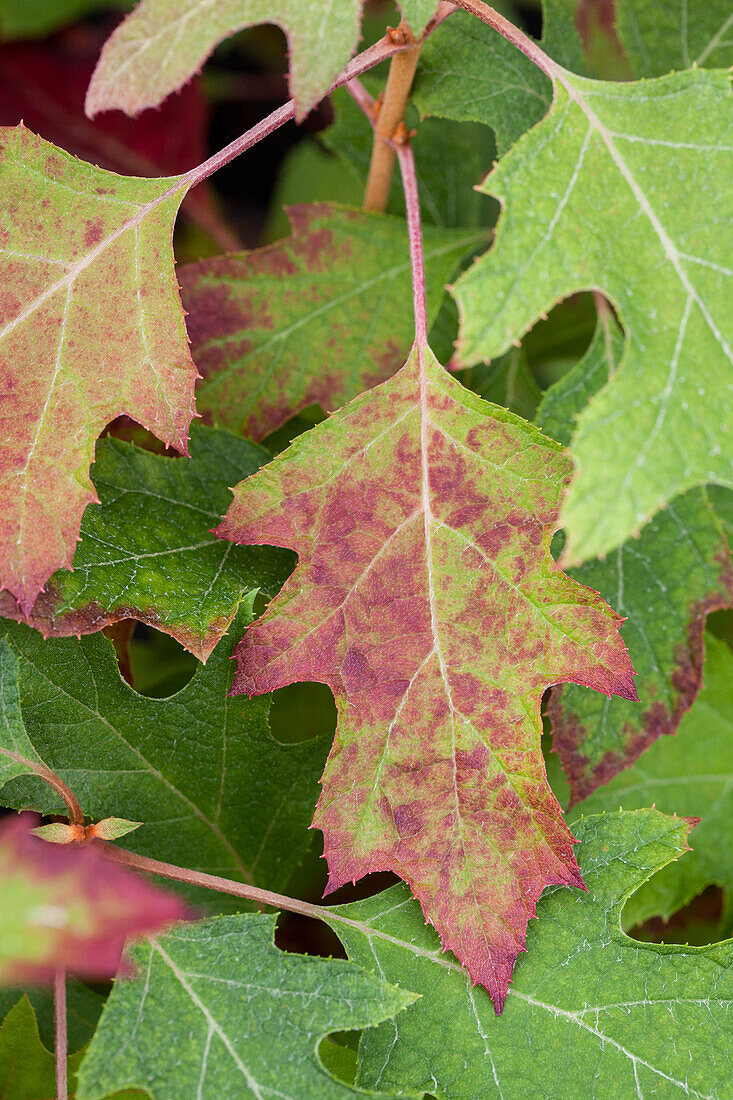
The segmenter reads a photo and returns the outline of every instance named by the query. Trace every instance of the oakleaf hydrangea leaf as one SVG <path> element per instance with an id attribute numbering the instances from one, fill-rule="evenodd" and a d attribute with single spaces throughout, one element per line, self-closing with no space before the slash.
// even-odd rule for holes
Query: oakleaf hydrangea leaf
<path id="1" fill-rule="evenodd" d="M 91 474 L 100 505 L 88 507 L 81 520 L 81 536 L 74 555 L 73 570 L 57 570 L 35 602 L 26 620 L 46 636 L 58 637 L 93 632 L 122 619 L 135 618 L 169 634 L 204 661 L 231 623 L 241 598 L 256 589 L 273 596 L 292 567 L 291 556 L 283 551 L 226 547 L 211 532 L 232 500 L 228 487 L 253 472 L 271 456 L 264 449 L 224 431 L 216 431 L 193 422 L 189 460 L 155 455 L 118 439 L 106 438 L 98 444 Z M 26 619 L 12 595 L 0 592 L 0 614 L 10 618 Z"/>
<path id="2" fill-rule="evenodd" d="M 9 1012 L 0 1027 L 0 1093 L 4 1100 L 39 1100 L 54 1096 L 56 1091 L 55 1070 L 55 1058 L 41 1043 L 35 1013 L 28 998 L 25 994 Z M 73 1093 L 73 1081 L 81 1058 L 80 1054 L 72 1054 L 68 1060 L 68 1071 Z"/>
<path id="3" fill-rule="evenodd" d="M 22 625 L 3 623 L 20 660 L 22 714 L 29 740 L 47 765 L 75 791 L 85 813 L 95 819 L 123 817 L 146 824 L 126 838 L 125 847 L 141 854 L 281 890 L 311 844 L 307 832 L 326 752 L 325 739 L 283 746 L 271 736 L 267 723 L 270 701 L 226 698 L 233 673 L 232 649 L 252 611 L 249 597 L 229 633 L 181 692 L 166 700 L 141 697 L 121 679 L 111 644 L 103 635 L 43 641 L 39 634 Z M 58 799 L 41 780 L 15 779 L 4 788 L 4 805 L 52 812 L 62 809 Z M 211 903 L 211 894 L 201 891 L 191 896 Z M 217 895 L 219 904 L 239 904 Z"/>
<path id="4" fill-rule="evenodd" d="M 623 634 L 637 675 L 636 686 L 642 707 L 617 699 L 601 699 L 595 694 L 569 684 L 553 690 L 549 706 L 555 747 L 570 783 L 572 801 L 578 801 L 636 759 L 660 734 L 672 734 L 698 693 L 702 681 L 703 635 L 706 613 L 733 604 L 733 569 L 728 541 L 707 489 L 692 489 L 675 500 L 643 529 L 640 539 L 630 539 L 604 560 L 594 560 L 568 572 L 572 577 L 596 590 L 627 618 Z M 539 426 L 563 444 L 570 442 L 574 417 L 613 374 L 621 357 L 622 337 L 609 312 L 604 310 L 588 352 L 572 370 L 548 390 L 536 415 Z M 733 496 L 729 491 L 720 487 L 716 492 Z"/>
<path id="5" fill-rule="evenodd" d="M 86 112 L 91 117 L 100 112 L 116 108 L 135 116 L 147 107 L 156 106 L 197 72 L 218 43 L 243 28 L 264 23 L 278 24 L 287 35 L 290 60 L 290 93 L 296 104 L 298 122 L 323 97 L 348 62 L 358 43 L 363 0 L 216 0 L 215 4 L 198 0 L 143 0 L 121 24 L 106 43 L 87 93 Z M 418 37 L 437 7 L 437 0 L 405 0 L 404 13 Z"/>
<path id="6" fill-rule="evenodd" d="M 6 817 L 0 824 L 0 882 L 3 904 L 0 914 L 0 982 L 7 984 L 22 981 L 50 981 L 57 969 L 66 969 L 80 977 L 103 980 L 116 974 L 127 937 L 154 932 L 177 920 L 183 920 L 191 915 L 180 899 L 105 857 L 103 845 L 95 841 L 84 845 L 58 846 L 32 836 L 28 829 L 39 820 L 34 815 L 24 814 L 19 817 Z"/>
<path id="7" fill-rule="evenodd" d="M 188 185 L 186 177 L 159 179 L 128 178 L 84 164 L 20 126 L 0 129 L 0 266 L 2 289 L 0 300 L 0 438 L 3 452 L 0 464 L 0 587 L 8 588 L 26 613 L 54 569 L 71 564 L 83 508 L 96 497 L 87 473 L 96 438 L 107 423 L 125 412 L 156 434 L 164 442 L 185 452 L 196 371 L 189 353 L 173 265 L 171 235 L 175 215 Z"/>
<path id="8" fill-rule="evenodd" d="M 333 910 L 332 924 L 354 962 L 377 967 L 382 977 L 422 995 L 392 1022 L 366 1032 L 361 1041 L 359 1082 L 366 1087 L 379 1081 L 379 1088 L 426 1091 L 442 1100 L 525 1100 L 529 1097 L 592 1097 L 596 1100 L 626 1097 L 722 1098 L 728 1095 L 733 1067 L 733 1033 L 729 1025 L 733 980 L 733 941 L 697 948 L 634 942 L 621 931 L 620 914 L 626 898 L 659 867 L 684 853 L 688 823 L 651 809 L 589 817 L 577 823 L 579 863 L 589 892 L 585 895 L 558 888 L 545 892 L 537 908 L 541 918 L 530 928 L 527 953 L 518 963 L 503 1016 L 496 1019 L 489 1000 L 450 956 L 442 953 L 437 935 L 425 925 L 419 908 L 401 885 L 372 898 Z"/>
<path id="9" fill-rule="evenodd" d="M 601 288 L 613 302 L 626 333 L 626 352 L 617 373 L 580 416 L 572 450 L 578 473 L 563 507 L 567 564 L 576 564 L 614 549 L 645 524 L 659 508 L 685 490 L 708 481 L 733 486 L 729 436 L 733 413 L 733 315 L 729 307 L 729 261 L 733 198 L 728 184 L 733 113 L 729 74 L 695 70 L 635 84 L 589 81 L 555 66 L 555 101 L 546 119 L 521 139 L 481 186 L 504 205 L 493 248 L 462 276 L 455 288 L 463 322 L 459 354 L 469 362 L 495 357 L 519 337 L 560 298 L 582 289 Z"/>
<path id="10" fill-rule="evenodd" d="M 552 98 L 552 84 L 540 69 L 491 28 L 468 13 L 459 12 L 451 18 L 439 32 L 427 40 L 421 52 L 413 99 L 421 114 L 465 122 L 476 122 L 488 125 L 495 131 L 499 153 L 504 153 L 524 133 L 543 118 L 550 106 Z M 583 72 L 582 48 L 570 17 L 557 2 L 543 2 L 543 47 L 565 67 Z"/>
<path id="11" fill-rule="evenodd" d="M 442 938 L 500 1005 L 539 893 L 550 883 L 581 884 L 569 835 L 547 783 L 539 747 L 541 694 L 549 684 L 571 681 L 634 698 L 631 666 L 618 634 L 619 619 L 597 595 L 564 577 L 548 553 L 569 465 L 559 446 L 506 410 L 486 404 L 445 373 L 430 352 L 416 349 L 397 377 L 359 398 L 292 444 L 288 451 L 240 486 L 219 533 L 238 542 L 283 544 L 299 552 L 300 564 L 264 616 L 243 639 L 234 691 L 256 694 L 308 679 L 327 683 L 338 700 L 339 723 L 314 823 L 324 831 L 330 890 L 375 870 L 393 869 L 410 884 Z"/>
<path id="12" fill-rule="evenodd" d="M 406 221 L 325 204 L 289 208 L 294 235 L 282 242 L 250 252 L 203 260 L 183 267 L 179 272 L 193 354 L 204 378 L 197 388 L 198 408 L 206 418 L 259 439 L 270 433 L 302 408 L 317 402 L 330 411 L 395 373 L 404 362 L 413 340 L 412 289 Z M 462 257 L 486 237 L 480 231 L 429 229 L 424 233 L 430 318 L 436 316 L 446 285 Z"/>
<path id="13" fill-rule="evenodd" d="M 580 816 L 622 808 L 630 810 L 652 804 L 664 812 L 675 812 L 702 819 L 689 838 L 692 850 L 683 860 L 670 864 L 658 873 L 632 897 L 624 912 L 624 922 L 629 927 L 655 916 L 667 919 L 712 883 L 733 892 L 733 849 L 730 843 L 730 824 L 733 819 L 733 738 L 731 734 L 731 715 L 733 711 L 733 656 L 725 643 L 708 633 L 705 640 L 706 653 L 703 689 L 690 710 L 682 719 L 676 736 L 660 739 L 634 764 L 573 809 L 569 817 L 572 822 Z"/>
<path id="14" fill-rule="evenodd" d="M 0 641 L 0 787 L 17 776 L 31 774 L 35 771 L 34 765 L 45 766 L 27 734 L 23 721 L 20 705 L 20 697 L 18 680 L 19 672 L 17 657 L 7 638 L 2 637 Z"/>
<path id="15" fill-rule="evenodd" d="M 662 5 L 652 0 L 615 0 L 617 32 L 636 77 L 654 77 L 670 71 L 694 67 L 725 68 L 733 62 L 733 14 L 729 0 L 666 0 Z"/>
<path id="16" fill-rule="evenodd" d="M 34 0 L 30 3 L 14 0 L 0 0 L 0 31 L 3 39 L 39 37 L 48 35 L 63 26 L 86 16 L 92 12 L 108 6 L 108 0 Z"/>
<path id="17" fill-rule="evenodd" d="M 317 1056 L 318 1041 L 330 1031 L 368 1027 L 393 1016 L 414 1000 L 414 995 L 393 988 L 378 977 L 345 961 L 284 953 L 274 946 L 276 915 L 240 914 L 188 925 L 131 950 L 130 957 L 138 975 L 132 980 L 117 980 L 79 1074 L 78 1100 L 102 1100 L 113 1089 L 131 1086 L 147 1089 L 156 1100 L 178 1100 L 182 1097 L 282 1098 L 286 1100 L 333 1100 L 366 1094 L 331 1077 Z"/>

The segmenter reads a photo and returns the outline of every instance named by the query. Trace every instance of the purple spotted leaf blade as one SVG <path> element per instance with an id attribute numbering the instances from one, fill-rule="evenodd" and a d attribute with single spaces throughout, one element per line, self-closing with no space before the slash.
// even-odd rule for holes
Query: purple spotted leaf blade
<path id="1" fill-rule="evenodd" d="M 338 702 L 339 722 L 314 823 L 324 832 L 330 891 L 375 870 L 393 870 L 410 884 L 431 923 L 501 1010 L 514 964 L 541 891 L 550 884 L 582 885 L 568 830 L 547 781 L 540 749 L 542 692 L 550 685 L 570 681 L 634 699 L 633 671 L 618 632 L 620 619 L 596 593 L 565 577 L 548 552 L 571 467 L 560 446 L 505 409 L 482 402 L 442 370 L 430 352 L 415 351 L 395 378 L 351 402 L 240 486 L 218 533 L 237 542 L 285 545 L 299 552 L 300 564 L 261 620 L 250 629 L 239 648 L 234 691 L 257 694 L 309 679 L 329 684 Z"/>

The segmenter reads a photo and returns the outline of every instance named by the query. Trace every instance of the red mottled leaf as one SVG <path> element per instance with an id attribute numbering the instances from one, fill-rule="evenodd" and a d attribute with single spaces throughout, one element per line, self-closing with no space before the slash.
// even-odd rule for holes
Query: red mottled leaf
<path id="1" fill-rule="evenodd" d="M 180 267 L 179 276 L 194 358 L 204 378 L 197 388 L 197 405 L 204 417 L 259 440 L 306 406 L 317 402 L 328 411 L 392 376 L 402 365 L 413 340 L 412 287 L 407 231 L 405 220 L 325 203 L 288 207 L 293 236 L 265 248 L 204 260 Z M 463 255 L 487 238 L 481 230 L 429 228 L 424 233 L 429 321 L 437 315 L 447 282 Z"/>
<path id="2" fill-rule="evenodd" d="M 188 919 L 192 912 L 174 895 L 163 891 L 105 856 L 105 849 L 97 840 L 81 845 L 52 845 L 30 834 L 30 827 L 38 822 L 36 815 L 24 814 L 0 822 L 0 891 L 4 900 L 0 917 L 0 983 L 46 982 L 61 968 L 88 980 L 104 980 L 116 975 L 127 938 L 156 932 L 174 921 Z"/>
<path id="3" fill-rule="evenodd" d="M 256 694 L 308 679 L 328 683 L 338 700 L 339 723 L 314 823 L 324 831 L 330 891 L 371 871 L 393 869 L 409 883 L 444 942 L 488 989 L 499 1012 L 539 894 L 551 883 L 582 885 L 568 830 L 547 782 L 540 749 L 542 692 L 551 684 L 570 681 L 634 699 L 633 672 L 618 633 L 619 618 L 594 592 L 565 577 L 548 552 L 571 465 L 559 446 L 507 410 L 485 403 L 445 373 L 430 353 L 414 353 L 396 377 L 350 403 L 237 488 L 234 502 L 217 533 L 239 542 L 283 544 L 299 552 L 300 565 L 266 613 L 241 642 L 235 691 Z"/>
<path id="4" fill-rule="evenodd" d="M 30 130 L 85 160 L 112 171 L 141 176 L 171 175 L 193 168 L 205 159 L 208 112 L 199 81 L 193 81 L 157 110 L 146 112 L 134 121 L 117 112 L 91 122 L 84 114 L 84 96 L 106 33 L 105 25 L 77 24 L 45 41 L 16 42 L 0 47 L 0 126 L 14 126 L 22 120 Z M 210 194 L 203 184 L 184 199 L 183 210 L 209 228 L 212 208 Z"/>
<path id="5" fill-rule="evenodd" d="M 52 571 L 71 564 L 82 511 L 95 496 L 88 472 L 96 439 L 103 427 L 118 415 L 127 413 L 166 443 L 185 453 L 196 371 L 189 353 L 173 265 L 171 238 L 173 220 L 190 181 L 187 176 L 153 180 L 122 177 L 85 164 L 21 127 L 0 129 L 0 415 L 0 586 L 10 590 L 26 614 Z"/>

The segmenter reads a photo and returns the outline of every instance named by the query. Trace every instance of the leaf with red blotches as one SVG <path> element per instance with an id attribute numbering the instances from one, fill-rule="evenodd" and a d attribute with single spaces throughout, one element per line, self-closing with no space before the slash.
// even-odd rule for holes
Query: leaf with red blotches
<path id="1" fill-rule="evenodd" d="M 101 981 L 116 975 L 127 938 L 154 933 L 175 921 L 187 919 L 192 913 L 177 896 L 152 886 L 148 881 L 107 858 L 103 847 L 95 841 L 81 845 L 63 846 L 51 844 L 31 835 L 30 829 L 38 820 L 35 815 L 25 814 L 0 822 L 0 891 L 4 900 L 0 916 L 0 984 L 50 981 L 57 969 L 64 969 L 79 977 Z"/>
<path id="2" fill-rule="evenodd" d="M 547 784 L 540 748 L 542 692 L 551 684 L 571 681 L 634 699 L 633 671 L 618 633 L 619 618 L 596 593 L 567 578 L 553 561 L 548 550 L 571 465 L 559 445 L 516 416 L 473 395 L 442 370 L 430 352 L 415 351 L 395 378 L 353 401 L 236 489 L 235 500 L 217 533 L 238 542 L 286 545 L 300 553 L 300 564 L 264 617 L 249 630 L 240 646 L 235 691 L 256 694 L 310 679 L 330 685 L 339 705 L 339 723 L 314 823 L 324 831 L 330 890 L 372 871 L 392 869 L 409 883 L 444 942 L 490 992 L 499 1011 L 538 896 L 550 883 L 583 885 L 560 809 Z"/>
<path id="3" fill-rule="evenodd" d="M 70 566 L 84 506 L 96 498 L 88 473 L 96 438 L 104 426 L 118 415 L 127 413 L 166 443 L 186 452 L 196 370 L 190 357 L 174 271 L 171 235 L 176 212 L 191 180 L 186 176 L 157 179 L 125 178 L 85 164 L 21 127 L 0 129 L 0 396 L 0 437 L 4 442 L 0 466 L 0 586 L 10 590 L 26 614 L 46 581 L 56 568 Z"/>
<path id="4" fill-rule="evenodd" d="M 151 111 L 134 121 L 116 112 L 92 122 L 84 114 L 84 96 L 106 34 L 104 23 L 75 25 L 46 41 L 16 42 L 0 47 L 0 126 L 14 126 L 22 120 L 29 129 L 71 153 L 101 167 L 127 175 L 147 176 L 170 175 L 192 169 L 207 157 L 208 110 L 199 80 L 194 80 L 158 110 Z M 183 200 L 182 211 L 208 231 L 215 233 L 211 193 L 201 184 Z M 228 240 L 221 238 L 221 248 L 237 248 L 233 234 Z"/>
<path id="5" fill-rule="evenodd" d="M 216 4 L 192 0 L 143 0 L 121 24 L 106 43 L 87 93 L 86 110 L 89 116 L 116 108 L 134 116 L 147 107 L 157 106 L 172 92 L 181 87 L 198 70 L 219 42 L 247 27 L 265 23 L 278 24 L 287 35 L 290 61 L 290 94 L 295 101 L 298 121 L 326 94 L 334 80 L 346 66 L 358 43 L 363 0 L 217 0 Z M 415 36 L 423 32 L 425 22 L 438 6 L 422 0 L 404 0 L 405 15 L 412 20 Z"/>
<path id="6" fill-rule="evenodd" d="M 198 408 L 206 418 L 260 440 L 306 406 L 317 402 L 326 410 L 337 408 L 357 394 L 387 379 L 401 367 L 413 341 L 412 288 L 407 230 L 405 220 L 324 203 L 289 207 L 293 236 L 267 247 L 235 255 L 218 257 L 183 266 L 178 272 L 194 358 L 204 378 L 197 388 Z M 465 254 L 487 239 L 482 230 L 430 228 L 424 234 L 429 321 L 438 314 L 446 283 Z"/>

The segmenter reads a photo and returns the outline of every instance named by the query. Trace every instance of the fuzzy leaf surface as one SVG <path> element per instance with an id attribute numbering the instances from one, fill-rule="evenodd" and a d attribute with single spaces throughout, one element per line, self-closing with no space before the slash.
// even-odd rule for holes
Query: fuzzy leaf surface
<path id="1" fill-rule="evenodd" d="M 412 290 L 407 232 L 405 220 L 323 204 L 290 208 L 293 235 L 286 240 L 255 251 L 200 261 L 183 267 L 179 272 L 194 358 L 205 379 L 197 387 L 198 409 L 210 420 L 260 439 L 307 405 L 317 403 L 331 411 L 395 373 L 403 363 L 413 341 Z M 478 231 L 437 229 L 425 230 L 429 317 L 436 316 L 447 282 L 463 256 L 486 237 Z"/>
<path id="2" fill-rule="evenodd" d="M 171 234 L 175 216 L 187 186 L 185 178 L 130 179 L 85 164 L 21 127 L 0 129 L 0 270 L 3 290 L 0 299 L 0 438 L 4 447 L 0 468 L 0 587 L 7 588 L 27 612 L 54 569 L 70 566 L 84 506 L 96 497 L 87 473 L 101 428 L 118 415 L 127 413 L 167 444 L 185 452 L 196 371 L 190 357 L 174 273 Z"/>
<path id="3" fill-rule="evenodd" d="M 642 707 L 615 698 L 600 700 L 597 695 L 568 684 L 553 691 L 549 703 L 555 751 L 559 752 L 575 803 L 635 760 L 659 735 L 674 733 L 681 718 L 693 702 L 702 683 L 704 617 L 710 612 L 733 604 L 733 568 L 724 527 L 707 489 L 692 489 L 675 500 L 643 529 L 640 539 L 630 539 L 604 560 L 592 560 L 568 573 L 597 591 L 627 620 L 623 633 L 637 677 L 636 685 Z M 604 311 L 588 352 L 572 370 L 546 392 L 537 414 L 537 425 L 564 444 L 570 442 L 575 418 L 613 375 L 622 355 L 622 337 L 610 314 Z M 719 487 L 716 493 L 731 496 L 730 491 Z"/>
<path id="4" fill-rule="evenodd" d="M 101 1100 L 113 1089 L 132 1086 L 148 1089 L 156 1100 L 178 1100 L 182 1096 L 213 1100 L 218 1097 L 282 1098 L 286 1100 L 331 1100 L 366 1094 L 331 1077 L 317 1056 L 317 1042 L 330 1031 L 368 1027 L 396 1014 L 415 998 L 348 962 L 283 953 L 273 943 L 277 915 L 241 914 L 193 924 L 131 949 L 131 959 L 137 970 L 136 978 L 116 982 L 79 1074 L 78 1100 Z"/>
<path id="5" fill-rule="evenodd" d="M 571 450 L 578 471 L 563 508 L 563 525 L 568 533 L 567 564 L 576 564 L 616 548 L 680 492 L 708 481 L 732 486 L 730 430 L 733 418 L 733 315 L 729 308 L 729 260 L 733 199 L 728 184 L 733 116 L 729 76 L 724 72 L 692 71 L 634 84 L 591 81 L 557 70 L 554 106 L 545 120 L 518 142 L 482 186 L 504 205 L 493 248 L 459 279 L 456 290 L 463 323 L 459 354 L 469 362 L 495 357 L 560 299 L 580 289 L 601 288 L 613 302 L 626 333 L 626 352 L 617 373 L 580 417 Z"/>
<path id="6" fill-rule="evenodd" d="M 105 981 L 117 972 L 126 938 L 155 932 L 174 921 L 185 919 L 191 915 L 180 899 L 106 858 L 103 847 L 94 841 L 83 846 L 56 846 L 32 836 L 28 830 L 39 821 L 35 815 L 6 816 L 0 824 L 0 883 L 4 903 L 0 915 L 0 983 L 49 982 L 57 969 L 66 969 L 79 977 Z"/>
<path id="7" fill-rule="evenodd" d="M 155 455 L 118 439 L 106 438 L 98 444 L 91 475 L 100 503 L 85 510 L 71 570 L 57 570 L 33 605 L 27 621 L 46 636 L 58 637 L 93 632 L 126 618 L 138 619 L 170 635 L 204 661 L 230 625 L 241 599 L 256 588 L 274 596 L 292 567 L 290 556 L 282 551 L 229 548 L 210 533 L 232 501 L 228 488 L 255 471 L 270 455 L 263 449 L 238 437 L 193 423 L 189 460 Z M 9 593 L 0 593 L 0 615 L 23 620 L 21 609 Z"/>
<path id="8" fill-rule="evenodd" d="M 423 995 L 390 1023 L 366 1032 L 361 1043 L 359 1084 L 432 1093 L 441 1100 L 524 1100 L 529 1096 L 615 1100 L 619 1097 L 702 1098 L 721 1100 L 728 1095 L 733 1063 L 733 1034 L 730 1029 L 733 941 L 700 948 L 637 943 L 621 932 L 620 915 L 626 898 L 657 869 L 685 852 L 688 823 L 648 809 L 593 817 L 577 822 L 579 860 L 588 894 L 556 889 L 545 892 L 538 906 L 539 919 L 529 930 L 528 953 L 518 963 L 503 1016 L 497 1020 L 485 991 L 473 987 L 464 970 L 442 952 L 436 934 L 424 924 L 420 909 L 401 885 L 372 898 L 333 910 L 332 924 L 354 962 L 375 967 L 381 976 Z"/>
<path id="9" fill-rule="evenodd" d="M 670 71 L 694 67 L 727 68 L 733 61 L 733 15 L 729 0 L 668 0 L 661 5 L 651 0 L 616 0 L 616 26 L 620 40 L 631 63 L 634 75 L 638 77 L 654 77 Z"/>
<path id="10" fill-rule="evenodd" d="M 684 859 L 664 868 L 632 898 L 624 911 L 624 922 L 629 927 L 656 915 L 667 919 L 711 884 L 716 884 L 728 891 L 733 891 L 733 850 L 730 843 L 730 823 L 733 817 L 733 655 L 724 642 L 707 633 L 705 641 L 704 687 L 690 710 L 682 719 L 676 736 L 661 738 L 631 766 L 571 810 L 568 820 L 575 821 L 580 816 L 623 808 L 630 811 L 653 803 L 663 812 L 675 812 L 702 820 L 689 837 L 692 850 Z"/>
<path id="11" fill-rule="evenodd" d="M 289 88 L 296 105 L 298 122 L 328 91 L 330 86 L 347 64 L 359 41 L 362 0 L 215 0 L 144 0 L 118 27 L 105 45 L 87 93 L 86 112 L 91 117 L 104 110 L 119 109 L 133 116 L 148 107 L 156 106 L 197 72 L 218 43 L 241 29 L 263 23 L 275 23 L 283 29 L 288 41 L 290 64 Z M 418 37 L 437 7 L 437 0 L 404 0 L 403 11 Z"/>
<path id="12" fill-rule="evenodd" d="M 46 764 L 73 788 L 86 814 L 98 820 L 117 815 L 146 824 L 126 838 L 125 847 L 144 855 L 276 889 L 282 888 L 310 845 L 306 829 L 315 801 L 326 748 L 324 739 L 282 746 L 270 735 L 267 718 L 271 701 L 226 698 L 234 668 L 231 658 L 233 647 L 252 611 L 249 597 L 229 633 L 185 687 L 168 700 L 141 697 L 121 679 L 111 644 L 102 635 L 43 641 L 38 633 L 22 625 L 3 624 L 21 665 L 21 707 L 29 739 Z M 59 811 L 59 801 L 41 780 L 17 779 L 6 786 L 3 801 L 8 807 L 29 807 L 46 813 Z"/>
<path id="13" fill-rule="evenodd" d="M 445 373 L 429 351 L 415 350 L 399 375 L 339 411 L 239 488 L 218 533 L 239 542 L 285 544 L 301 555 L 298 567 L 274 602 L 243 639 L 234 691 L 257 694 L 299 681 L 324 681 L 337 697 L 339 722 L 314 823 L 324 831 L 330 890 L 375 870 L 394 870 L 410 884 L 441 937 L 492 995 L 499 1010 L 536 901 L 548 883 L 581 884 L 568 834 L 547 783 L 539 747 L 541 694 L 547 685 L 569 680 L 634 697 L 632 671 L 618 633 L 619 619 L 596 594 L 563 576 L 548 552 L 569 465 L 558 446 L 508 411 L 485 403 Z"/>

